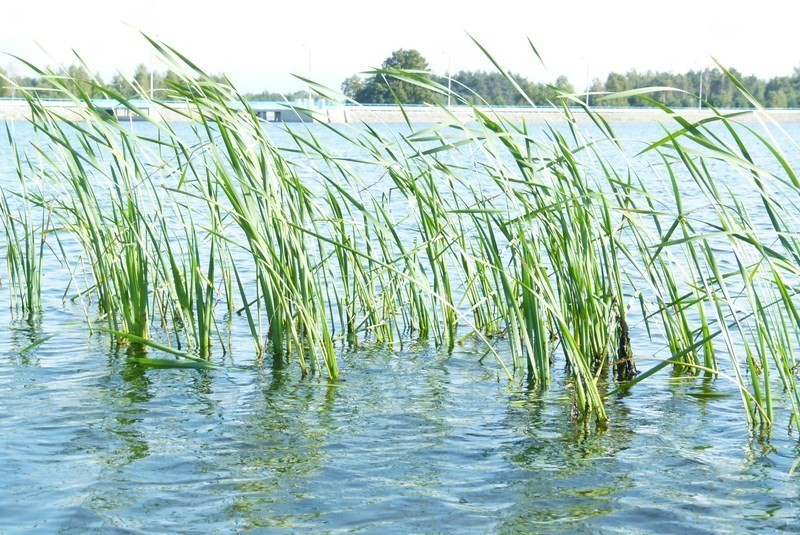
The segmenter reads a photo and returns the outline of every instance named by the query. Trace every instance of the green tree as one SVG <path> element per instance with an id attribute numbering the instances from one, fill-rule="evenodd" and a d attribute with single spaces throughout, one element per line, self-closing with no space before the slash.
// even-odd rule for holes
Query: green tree
<path id="1" fill-rule="evenodd" d="M 0 66 L 0 98 L 3 98 L 11 96 L 11 90 L 9 82 L 10 76 L 8 72 Z"/>
<path id="2" fill-rule="evenodd" d="M 742 83 L 748 90 L 755 100 L 762 103 L 765 101 L 765 96 L 766 82 L 752 75 L 750 75 L 741 79 Z M 746 97 L 737 92 L 736 96 L 734 100 L 734 105 L 738 107 L 750 107 L 750 104 Z"/>
<path id="3" fill-rule="evenodd" d="M 132 97 L 135 93 L 133 88 L 127 79 L 122 74 L 118 72 L 112 78 L 108 85 L 109 89 L 127 98 Z"/>
<path id="4" fill-rule="evenodd" d="M 399 102 L 405 104 L 414 104 L 429 103 L 434 101 L 434 92 L 415 84 L 393 78 L 390 74 L 377 73 L 367 79 L 362 88 L 354 94 L 355 100 L 364 103 L 392 103 Z M 397 49 L 382 63 L 381 70 L 388 70 L 421 71 L 424 78 L 431 79 L 427 72 L 429 68 L 427 61 L 418 50 Z"/>
<path id="5" fill-rule="evenodd" d="M 608 76 L 605 85 L 606 90 L 611 93 L 618 93 L 632 89 L 631 77 L 632 79 L 634 73 L 629 73 L 626 75 L 614 72 L 610 72 Z M 609 106 L 627 106 L 629 103 L 628 99 L 624 98 L 617 98 L 604 101 L 605 104 Z"/>
<path id="6" fill-rule="evenodd" d="M 302 90 L 298 90 L 291 93 L 285 93 L 273 92 L 266 90 L 256 93 L 247 93 L 244 95 L 246 99 L 250 101 L 275 102 L 298 101 L 307 98 L 307 91 Z"/>
<path id="7" fill-rule="evenodd" d="M 142 92 L 147 93 L 149 92 L 150 84 L 150 72 L 147 67 L 143 64 L 139 64 L 135 69 L 132 81 L 137 89 Z"/>
<path id="8" fill-rule="evenodd" d="M 788 77 L 776 77 L 769 81 L 766 86 L 765 93 L 765 104 L 767 107 L 784 108 L 789 106 L 789 93 L 791 92 L 790 81 Z"/>
<path id="9" fill-rule="evenodd" d="M 341 86 L 342 93 L 349 99 L 356 99 L 358 94 L 363 90 L 364 86 L 364 82 L 360 76 L 356 75 L 353 75 L 344 80 Z"/>
<path id="10" fill-rule="evenodd" d="M 99 74 L 92 75 L 82 65 L 72 64 L 62 69 L 63 75 L 90 98 L 103 98 L 103 93 L 102 88 L 104 84 Z"/>
<path id="11" fill-rule="evenodd" d="M 566 93 L 575 93 L 574 86 L 570 82 L 566 76 L 561 75 L 556 78 L 555 87 L 560 91 Z"/>

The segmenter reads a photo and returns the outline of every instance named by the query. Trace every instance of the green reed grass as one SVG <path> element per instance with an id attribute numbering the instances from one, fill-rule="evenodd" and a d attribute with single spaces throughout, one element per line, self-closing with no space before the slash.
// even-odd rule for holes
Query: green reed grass
<path id="1" fill-rule="evenodd" d="M 10 288 L 12 296 L 12 306 L 17 306 L 22 313 L 30 317 L 41 310 L 41 295 L 43 271 L 43 258 L 47 234 L 51 225 L 50 211 L 42 204 L 41 197 L 30 191 L 26 176 L 35 172 L 35 167 L 32 161 L 22 157 L 10 129 L 7 125 L 6 132 L 12 150 L 20 186 L 19 193 L 11 193 L 0 187 L 0 215 L 6 240 L 6 258 L 10 281 Z"/>
<path id="2" fill-rule="evenodd" d="M 562 95 L 563 128 L 548 124 L 538 132 L 485 106 L 469 108 L 475 120 L 463 120 L 444 107 L 442 124 L 389 132 L 375 125 L 343 126 L 319 124 L 348 145 L 348 156 L 335 155 L 308 126 L 287 130 L 294 146 L 279 148 L 271 142 L 252 108 L 230 84 L 213 79 L 174 49 L 150 41 L 177 76 L 165 99 L 150 104 L 191 119 L 192 139 L 182 139 L 168 123 L 152 122 L 158 135 L 142 138 L 95 106 L 76 82 L 52 72 L 38 71 L 52 81 L 56 93 L 75 102 L 78 118 L 60 116 L 30 95 L 34 126 L 45 140 L 34 148 L 41 167 L 17 157 L 20 178 L 36 174 L 52 189 L 36 204 L 28 194 L 20 199 L 54 217 L 60 231 L 80 243 L 91 274 L 80 294 L 95 304 L 109 331 L 136 344 L 187 358 L 194 365 L 210 364 L 213 347 L 222 346 L 218 308 L 243 316 L 258 355 L 270 354 L 276 367 L 295 359 L 304 373 L 338 377 L 337 348 L 373 343 L 399 348 L 409 340 L 426 340 L 448 351 L 469 336 L 482 340 L 508 377 L 545 389 L 559 358 L 567 366 L 577 414 L 605 422 L 604 397 L 636 386 L 666 367 L 678 374 L 728 377 L 737 384 L 748 421 L 767 428 L 774 421 L 778 399 L 786 399 L 796 427 L 800 427 L 800 405 L 794 349 L 800 342 L 800 314 L 797 309 L 800 245 L 797 228 L 800 181 L 777 141 L 719 112 L 694 123 L 649 98 L 650 89 L 607 97 L 635 96 L 661 108 L 672 127 L 638 154 L 629 154 L 605 118 L 574 96 Z M 48 219 L 34 224 L 25 208 L 15 217 L 5 201 L 3 211 L 13 283 L 18 294 L 35 289 Z M 720 169 L 741 176 L 761 203 L 751 207 L 717 180 Z M 643 331 L 669 355 L 638 376 L 635 362 L 656 359 L 636 347 Z M 447 89 L 416 73 L 382 72 L 447 97 Z M 704 197 L 703 209 L 688 209 L 683 190 L 692 186 Z M 747 146 L 753 139 L 773 160 L 757 163 Z M 144 113 L 137 106 L 96 84 L 121 106 Z M 593 122 L 591 134 L 578 126 L 576 108 Z M 766 213 L 769 229 L 754 224 L 752 210 Z M 23 309 L 35 308 L 32 294 L 25 293 Z M 625 163 L 611 163 L 609 150 Z"/>
<path id="3" fill-rule="evenodd" d="M 10 208 L 8 196 L 11 194 L 0 188 L 0 215 L 6 239 L 6 257 L 10 280 L 10 287 L 12 294 L 12 304 L 16 302 L 22 313 L 29 316 L 38 312 L 41 308 L 42 261 L 45 245 L 45 236 L 49 225 L 47 211 L 40 208 L 41 220 L 36 223 L 33 213 L 34 207 L 27 203 L 15 213 Z M 24 190 L 21 197 L 25 198 Z"/>

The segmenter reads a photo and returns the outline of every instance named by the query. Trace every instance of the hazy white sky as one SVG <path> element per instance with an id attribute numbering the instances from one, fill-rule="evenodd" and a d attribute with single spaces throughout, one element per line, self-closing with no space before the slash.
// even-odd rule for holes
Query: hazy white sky
<path id="1" fill-rule="evenodd" d="M 138 62 L 149 65 L 153 57 L 139 30 L 173 45 L 208 72 L 226 72 L 242 91 L 302 89 L 303 84 L 292 79 L 290 73 L 306 75 L 337 89 L 346 76 L 378 66 L 396 48 L 420 49 L 434 71 L 489 70 L 493 67 L 468 37 L 468 32 L 481 41 L 506 68 L 536 81 L 550 82 L 563 73 L 580 89 L 589 77 L 605 79 L 607 72 L 650 69 L 679 72 L 711 65 L 713 55 L 724 64 L 761 77 L 788 74 L 800 63 L 800 2 L 769 0 L 746 3 L 717 0 L 673 0 L 654 2 L 627 0 L 558 2 L 553 0 L 466 0 L 456 1 L 410 0 L 389 3 L 359 0 L 287 2 L 248 0 L 141 0 L 123 3 L 106 0 L 36 0 L 32 2 L 7 2 L 0 16 L 0 50 L 42 64 L 72 63 L 71 49 L 77 51 L 92 68 L 108 78 L 119 69 L 128 76 Z M 543 68 L 527 46 L 529 36 L 546 62 Z M 12 58 L 0 58 L 0 66 L 13 65 Z"/>

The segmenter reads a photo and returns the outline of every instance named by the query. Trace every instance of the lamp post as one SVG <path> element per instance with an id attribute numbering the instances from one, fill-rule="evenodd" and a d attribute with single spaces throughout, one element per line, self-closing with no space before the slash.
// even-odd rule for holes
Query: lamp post
<path id="1" fill-rule="evenodd" d="M 586 62 L 586 75 L 585 96 L 586 104 L 588 107 L 589 103 L 590 81 L 590 68 L 588 60 Z"/>
<path id="2" fill-rule="evenodd" d="M 451 55 L 446 51 L 442 51 L 441 54 L 443 55 L 447 55 L 447 69 L 446 73 L 447 81 L 447 107 L 449 108 L 451 105 L 451 98 L 452 94 L 451 87 L 452 82 L 451 63 Z"/>
<path id="3" fill-rule="evenodd" d="M 702 108 L 703 88 L 703 70 L 701 67 L 700 72 L 699 90 L 698 101 L 698 110 Z"/>
<path id="4" fill-rule="evenodd" d="M 154 51 L 153 47 L 150 47 L 149 62 L 149 98 L 152 102 L 154 98 L 154 71 L 153 67 Z M 156 33 L 156 40 L 158 40 L 158 33 Z"/>
<path id="5" fill-rule="evenodd" d="M 452 77 L 451 68 L 451 57 L 452 56 L 448 55 L 448 68 L 447 72 L 448 84 L 448 101 L 447 103 L 448 109 L 451 105 L 451 97 L 452 93 L 451 88 Z"/>
<path id="6" fill-rule="evenodd" d="M 580 58 L 586 65 L 585 88 L 585 102 L 588 107 L 589 104 L 590 80 L 590 63 L 588 58 L 584 56 Z"/>

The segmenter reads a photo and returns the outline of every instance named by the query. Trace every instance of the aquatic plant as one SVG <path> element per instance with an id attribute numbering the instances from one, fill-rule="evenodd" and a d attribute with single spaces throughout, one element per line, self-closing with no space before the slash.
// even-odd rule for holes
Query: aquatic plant
<path id="1" fill-rule="evenodd" d="M 0 216 L 5 236 L 6 258 L 10 280 L 10 289 L 12 293 L 12 307 L 15 303 L 23 314 L 29 317 L 40 311 L 43 268 L 43 259 L 46 235 L 50 229 L 50 213 L 36 194 L 30 192 L 25 177 L 34 170 L 34 164 L 28 159 L 23 160 L 9 128 L 7 128 L 8 139 L 13 152 L 21 191 L 12 193 L 0 187 Z M 37 222 L 35 215 L 39 216 Z"/>
<path id="2" fill-rule="evenodd" d="M 19 217 L 3 202 L 10 270 L 25 311 L 35 308 L 43 232 L 80 243 L 83 259 L 62 258 L 78 274 L 83 261 L 89 266 L 79 296 L 93 303 L 107 330 L 124 340 L 190 359 L 193 366 L 212 362 L 213 348 L 222 347 L 217 306 L 244 319 L 259 356 L 270 355 L 276 367 L 295 359 L 305 374 L 339 375 L 337 351 L 370 343 L 400 346 L 412 340 L 427 341 L 447 351 L 470 336 L 482 342 L 508 378 L 546 389 L 554 364 L 562 355 L 574 396 L 575 414 L 605 422 L 604 398 L 640 384 L 665 367 L 677 374 L 730 378 L 739 390 L 748 420 L 767 429 L 775 419 L 776 385 L 783 387 L 794 425 L 800 427 L 800 402 L 793 349 L 800 341 L 800 317 L 796 304 L 800 259 L 800 241 L 796 234 L 800 180 L 774 137 L 710 106 L 710 115 L 693 122 L 649 97 L 663 87 L 595 98 L 640 98 L 664 111 L 664 135 L 633 154 L 602 115 L 575 95 L 560 95 L 563 123 L 538 129 L 449 94 L 470 112 L 469 120 L 441 106 L 442 123 L 391 130 L 375 125 L 306 125 L 285 129 L 292 146 L 278 148 L 269 138 L 255 111 L 230 83 L 208 75 L 173 48 L 150 41 L 175 75 L 164 100 L 148 101 L 147 110 L 97 83 L 95 88 L 121 107 L 149 119 L 155 134 L 142 136 L 92 103 L 80 85 L 57 73 L 39 70 L 57 93 L 75 103 L 75 116 L 62 116 L 28 93 L 33 125 L 45 141 L 33 146 L 40 164 L 16 157 L 20 179 L 36 174 L 50 189 L 45 195 L 19 195 L 24 205 Z M 415 73 L 389 70 L 376 72 L 448 97 L 448 88 Z M 318 138 L 319 127 L 345 142 L 347 154 L 338 154 Z M 157 118 L 155 110 L 189 121 L 189 136 Z M 648 337 L 668 355 L 641 355 L 636 337 Z M 32 207 L 55 218 L 57 233 L 46 217 L 37 227 L 27 214 Z M 684 188 L 694 188 L 705 202 L 687 206 Z M 773 161 L 758 162 L 747 144 L 757 144 Z M 718 176 L 739 176 L 737 189 L 727 187 Z M 637 375 L 636 362 L 659 361 Z M 761 205 L 746 204 L 745 184 Z M 579 125 L 579 116 L 591 120 L 589 128 Z"/>

